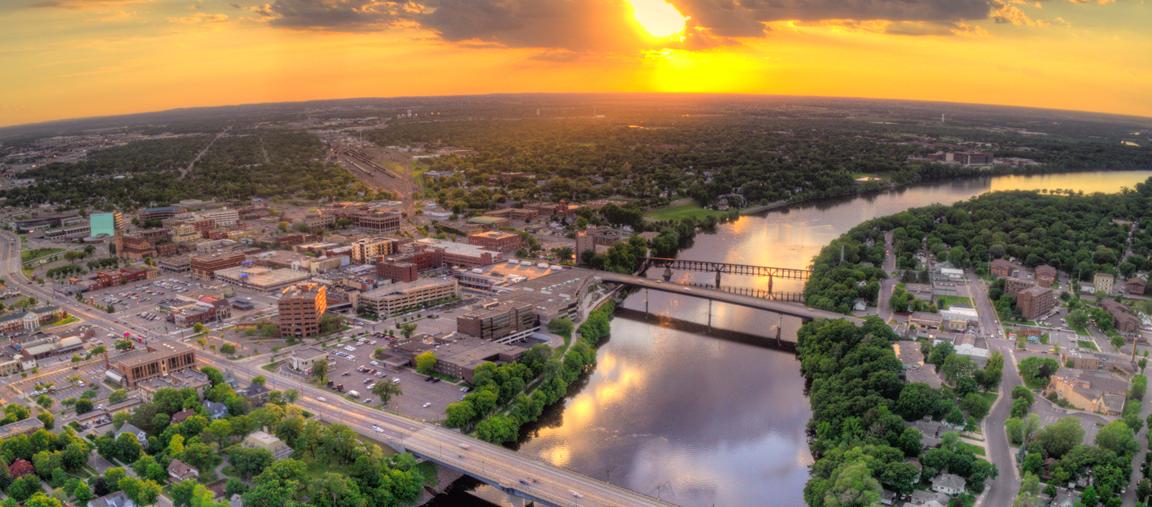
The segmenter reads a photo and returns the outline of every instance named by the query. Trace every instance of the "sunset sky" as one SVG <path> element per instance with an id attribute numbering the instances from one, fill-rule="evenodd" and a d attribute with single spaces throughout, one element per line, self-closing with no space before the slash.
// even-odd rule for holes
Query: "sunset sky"
<path id="1" fill-rule="evenodd" d="M 0 4 L 0 125 L 194 106 L 334 98 L 530 92 L 708 92 L 902 98 L 1034 106 L 1152 116 L 1152 3 L 1142 0 L 480 0 L 3 0 Z"/>

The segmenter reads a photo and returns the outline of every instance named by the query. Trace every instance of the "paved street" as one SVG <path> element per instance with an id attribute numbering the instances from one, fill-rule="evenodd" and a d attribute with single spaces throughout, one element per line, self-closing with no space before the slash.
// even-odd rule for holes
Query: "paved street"
<path id="1" fill-rule="evenodd" d="M 984 419 L 982 428 L 987 444 L 989 460 L 998 468 L 998 477 L 990 482 L 990 486 L 983 498 L 982 504 L 990 507 L 1011 506 L 1018 490 L 1020 480 L 1015 461 L 1005 430 L 1005 421 L 1010 417 L 1011 407 L 1010 390 L 1023 383 L 1016 367 L 1012 346 L 1005 338 L 1005 334 L 989 298 L 987 284 L 973 273 L 969 278 L 970 292 L 980 318 L 981 329 L 988 338 L 989 350 L 1001 352 L 1005 357 L 1003 373 L 999 390 L 999 395 L 988 416 Z"/>

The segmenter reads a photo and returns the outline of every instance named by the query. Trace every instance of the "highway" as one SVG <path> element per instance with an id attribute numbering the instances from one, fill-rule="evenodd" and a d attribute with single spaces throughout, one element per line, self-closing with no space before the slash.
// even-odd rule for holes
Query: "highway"
<path id="1" fill-rule="evenodd" d="M 534 500 L 539 504 L 562 506 L 620 506 L 669 505 L 660 500 L 516 453 L 502 447 L 486 443 L 438 426 L 413 420 L 356 403 L 297 378 L 265 371 L 252 364 L 231 361 L 203 351 L 196 351 L 200 363 L 231 371 L 238 378 L 266 377 L 270 389 L 294 389 L 300 393 L 297 405 L 318 415 L 324 421 L 347 425 L 359 433 L 391 446 L 407 451 L 495 486 L 508 493 Z M 69 298 L 60 297 L 26 279 L 20 267 L 19 238 L 5 230 L 0 235 L 0 272 L 11 286 L 43 301 L 49 301 L 88 321 L 120 334 L 127 331 L 142 335 L 144 331 L 119 322 L 108 314 L 80 304 Z"/>
<path id="2" fill-rule="evenodd" d="M 834 312 L 811 308 L 798 304 L 774 301 L 707 288 L 685 286 L 637 276 L 599 271 L 594 274 L 597 279 L 603 282 L 627 285 L 635 287 L 667 292 L 685 296 L 701 298 L 780 314 L 799 318 L 805 321 L 820 319 L 846 319 L 859 326 L 863 323 L 862 319 Z"/>

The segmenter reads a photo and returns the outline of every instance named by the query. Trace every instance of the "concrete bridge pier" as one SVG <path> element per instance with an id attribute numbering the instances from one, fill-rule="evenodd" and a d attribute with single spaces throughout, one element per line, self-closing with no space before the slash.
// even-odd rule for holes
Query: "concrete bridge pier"
<path id="1" fill-rule="evenodd" d="M 522 497 L 515 495 L 511 493 L 505 493 L 505 503 L 514 507 L 527 507 L 535 504 L 532 502 Z"/>
<path id="2" fill-rule="evenodd" d="M 710 298 L 708 301 L 708 331 L 710 332 L 712 328 L 712 310 L 713 302 Z"/>
<path id="3" fill-rule="evenodd" d="M 715 277 L 715 288 L 720 289 L 721 287 L 722 276 L 722 272 L 719 268 L 716 270 Z"/>

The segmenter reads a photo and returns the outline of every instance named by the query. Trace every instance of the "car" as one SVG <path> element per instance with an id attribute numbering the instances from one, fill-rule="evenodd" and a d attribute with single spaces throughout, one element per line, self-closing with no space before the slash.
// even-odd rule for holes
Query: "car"
<path id="1" fill-rule="evenodd" d="M 380 426 L 376 425 L 372 425 L 371 427 L 373 431 L 377 432 L 378 433 L 382 433 L 385 431 Z"/>
<path id="2" fill-rule="evenodd" d="M 326 398 L 322 396 L 318 396 L 317 398 L 316 396 L 316 400 L 320 402 L 327 402 L 327 400 Z"/>
<path id="3" fill-rule="evenodd" d="M 422 406 L 423 408 L 427 408 L 431 407 L 432 404 L 429 402 L 425 402 Z"/>

